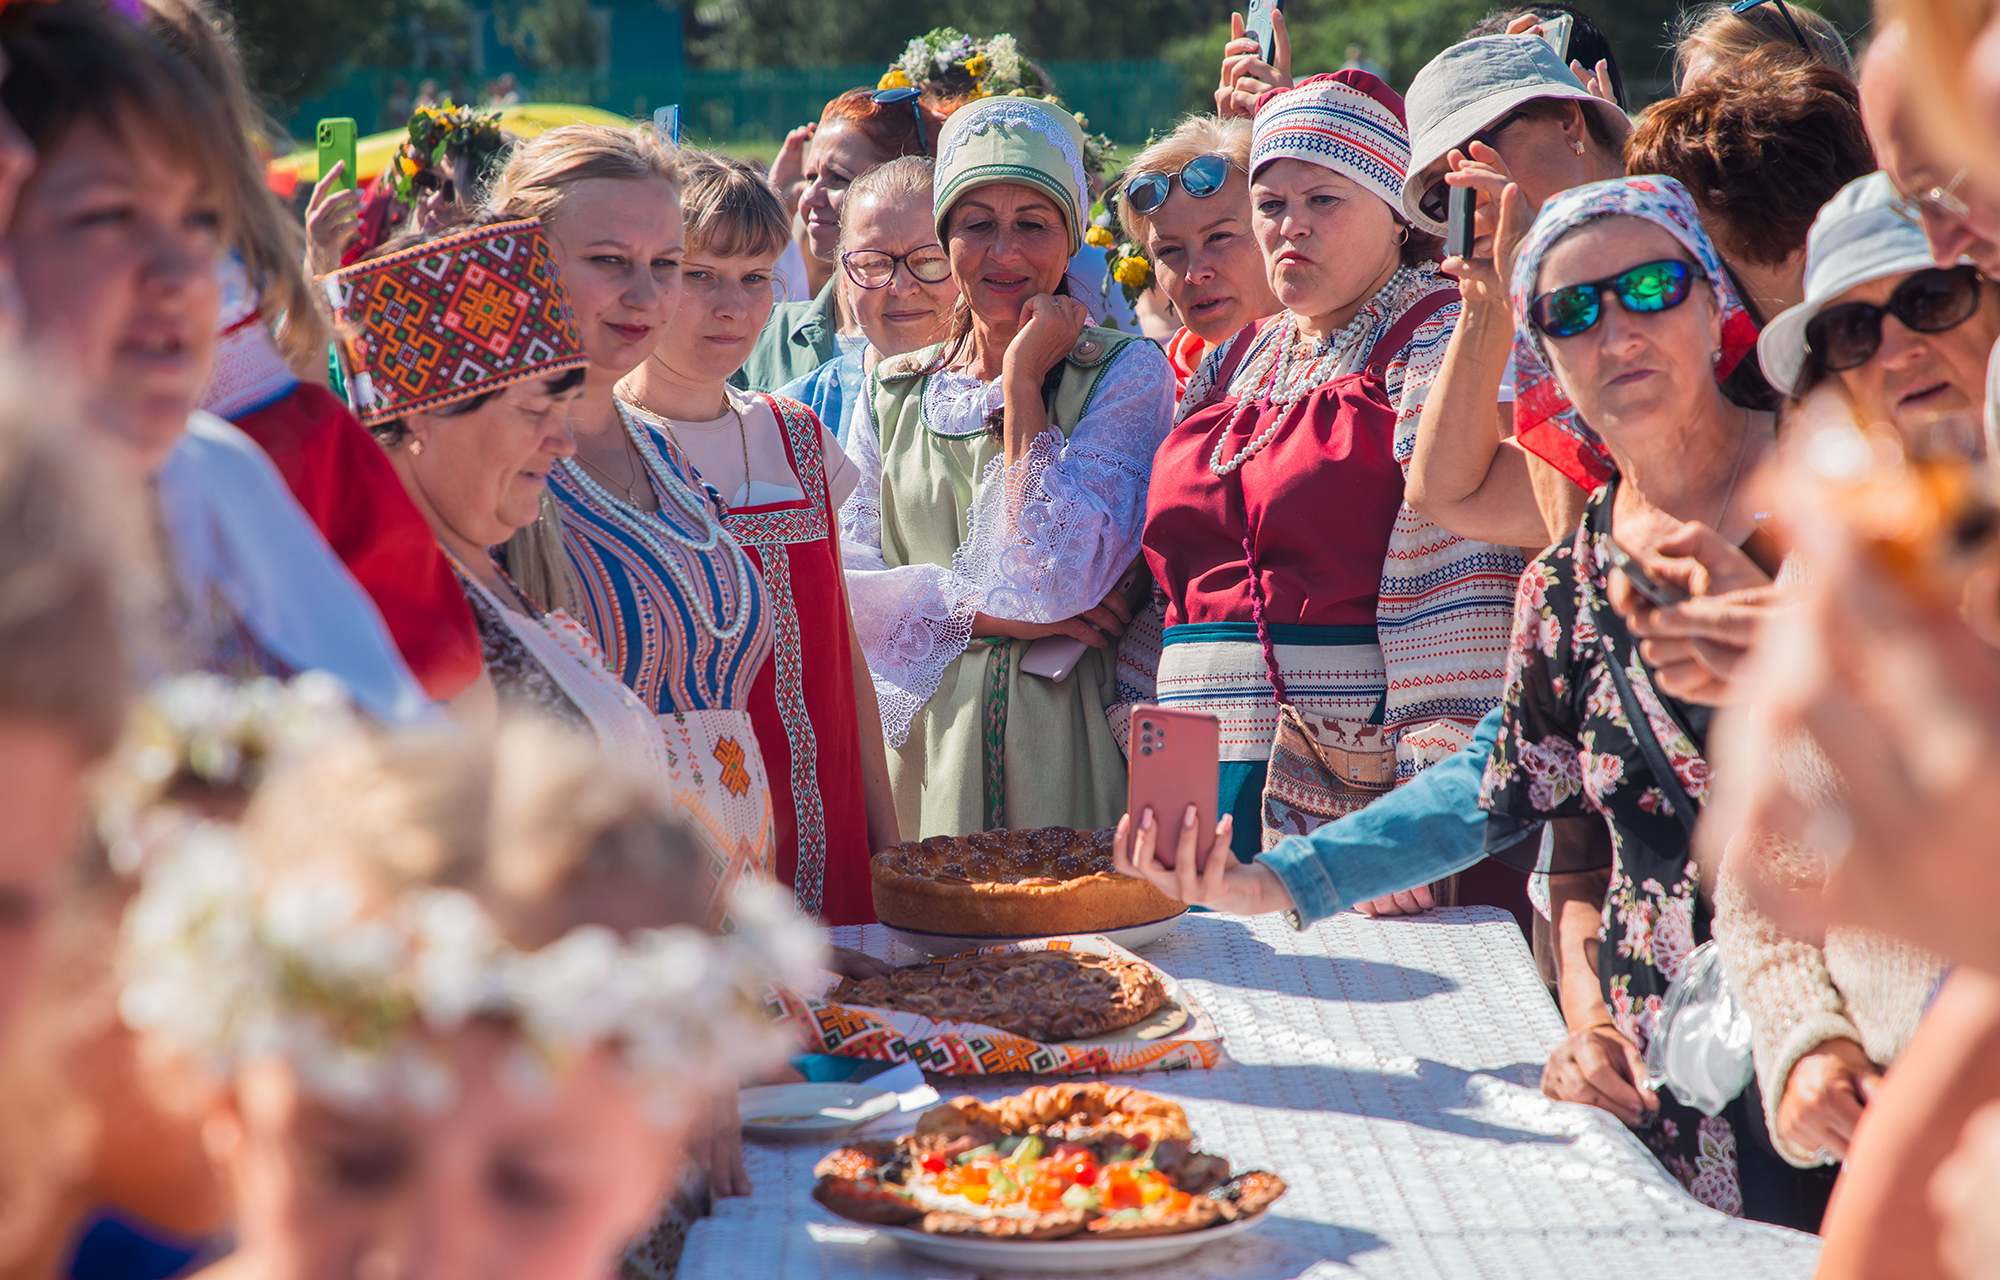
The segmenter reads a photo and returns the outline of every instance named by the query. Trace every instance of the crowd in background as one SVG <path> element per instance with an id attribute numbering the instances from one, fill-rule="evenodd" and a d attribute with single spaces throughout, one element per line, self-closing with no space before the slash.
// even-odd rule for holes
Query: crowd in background
<path id="1" fill-rule="evenodd" d="M 2000 768 L 2000 487 L 1989 470 L 2000 424 L 2000 66 L 1986 4 L 1885 0 L 1857 44 L 1800 4 L 1690 8 L 1672 33 L 1674 94 L 1635 112 L 1608 40 L 1586 12 L 1555 3 L 1497 9 L 1397 91 L 1372 69 L 1293 67 L 1285 21 L 1223 47 L 1213 113 L 1190 117 L 1121 164 L 1010 36 L 937 31 L 788 137 L 768 170 L 639 128 L 569 125 L 523 140 L 431 103 L 381 179 L 322 173 L 300 224 L 265 181 L 268 125 L 209 0 L 0 0 L 0 1034 L 0 1275 L 290 1277 L 672 1275 L 687 1228 L 713 1197 L 748 1194 L 734 1090 L 791 1070 L 760 999 L 765 983 L 884 968 L 816 928 L 873 921 L 868 858 L 903 840 L 1049 826 L 1117 829 L 1116 866 L 1191 905 L 1312 922 L 1483 901 L 1516 910 L 1568 1031 L 1542 1073 L 1545 1094 L 1612 1112 L 1703 1205 L 1824 1236 L 1821 1276 L 2000 1275 L 2000 965 L 1994 775 Z M 1131 708 L 1207 711 L 1220 723 L 1219 793 L 1182 813 L 1126 813 Z M 1677 1011 L 1706 988 L 1731 991 L 1750 1029 L 1743 1079 L 1662 1070 Z"/>

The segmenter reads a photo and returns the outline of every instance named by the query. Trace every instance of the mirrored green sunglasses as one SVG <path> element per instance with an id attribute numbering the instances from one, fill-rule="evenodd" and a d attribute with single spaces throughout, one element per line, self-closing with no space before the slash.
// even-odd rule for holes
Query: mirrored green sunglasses
<path id="1" fill-rule="evenodd" d="M 1638 265 L 1613 277 L 1562 287 L 1537 296 L 1528 307 L 1528 317 L 1535 327 L 1549 337 L 1565 338 L 1581 334 L 1596 325 L 1602 313 L 1601 302 L 1603 293 L 1611 292 L 1627 312 L 1644 314 L 1667 311 L 1686 301 L 1695 270 L 1687 261 L 1669 259 Z"/>

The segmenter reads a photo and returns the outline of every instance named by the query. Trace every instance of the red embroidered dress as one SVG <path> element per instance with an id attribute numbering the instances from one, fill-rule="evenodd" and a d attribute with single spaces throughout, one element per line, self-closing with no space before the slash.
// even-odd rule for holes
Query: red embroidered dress
<path id="1" fill-rule="evenodd" d="M 792 400 L 765 395 L 782 428 L 788 462 L 805 498 L 732 509 L 723 524 L 758 564 L 774 624 L 775 646 L 752 688 L 749 710 L 773 785 L 778 878 L 792 885 L 801 909 L 835 925 L 873 923 L 872 888 L 848 606 L 822 449 L 824 427 L 810 409 Z"/>

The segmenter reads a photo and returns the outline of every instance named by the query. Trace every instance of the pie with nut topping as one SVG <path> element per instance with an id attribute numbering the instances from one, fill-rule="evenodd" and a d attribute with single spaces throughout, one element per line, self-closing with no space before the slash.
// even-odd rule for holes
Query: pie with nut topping
<path id="1" fill-rule="evenodd" d="M 978 832 L 964 837 L 938 837 L 897 845 L 871 858 L 875 910 L 882 923 L 911 930 L 965 937 L 1034 937 L 1103 932 L 1164 920 L 1186 908 L 1145 881 L 1113 871 L 1112 832 L 1051 827 L 1031 830 Z"/>
<path id="2" fill-rule="evenodd" d="M 1142 962 L 1112 956 L 1048 950 L 962 956 L 901 968 L 879 978 L 845 979 L 827 998 L 831 1003 L 910 1012 L 938 1021 L 977 1023 L 1046 1043 L 1095 1037 L 1141 1022 L 1171 1001 L 1158 972 Z"/>

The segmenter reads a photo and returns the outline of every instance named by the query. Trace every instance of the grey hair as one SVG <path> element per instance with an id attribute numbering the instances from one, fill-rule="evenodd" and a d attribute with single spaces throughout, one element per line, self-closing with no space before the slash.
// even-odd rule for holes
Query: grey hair
<path id="1" fill-rule="evenodd" d="M 865 172 L 848 187 L 840 218 L 840 231 L 837 252 L 847 250 L 852 211 L 859 200 L 870 198 L 889 202 L 921 195 L 927 210 L 933 198 L 935 162 L 930 156 L 904 156 L 887 162 Z"/>

